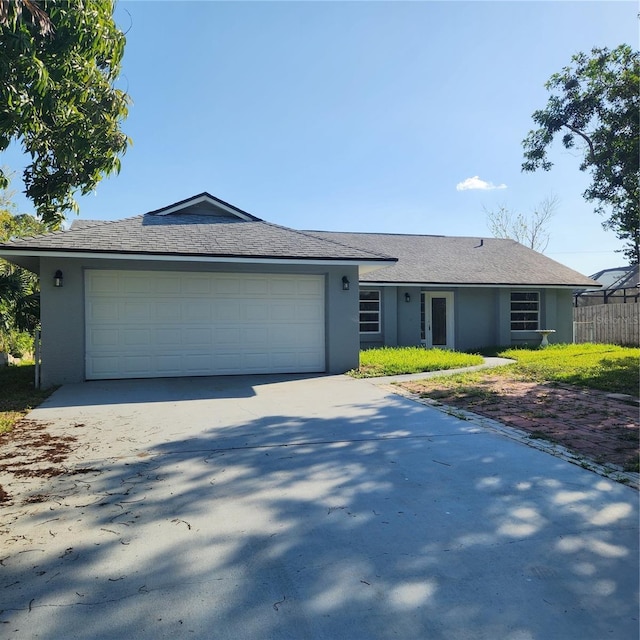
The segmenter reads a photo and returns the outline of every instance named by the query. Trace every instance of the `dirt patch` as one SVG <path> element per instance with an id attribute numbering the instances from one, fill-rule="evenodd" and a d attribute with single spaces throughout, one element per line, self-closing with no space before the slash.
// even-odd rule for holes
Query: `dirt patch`
<path id="1" fill-rule="evenodd" d="M 564 385 L 509 380 L 502 377 L 489 375 L 472 385 L 453 387 L 440 382 L 436 379 L 401 383 L 401 387 L 424 398 L 428 398 L 487 417 L 529 433 L 532 438 L 544 439 L 561 445 L 599 464 L 614 465 L 628 471 L 638 471 L 640 428 L 638 417 L 638 406 L 610 397 L 604 392 L 580 389 Z"/>
<path id="2" fill-rule="evenodd" d="M 18 478 L 30 478 L 34 477 L 48 478 L 63 474 L 66 470 L 63 464 L 70 454 L 77 439 L 72 436 L 63 436 L 51 434 L 48 430 L 49 424 L 23 419 L 15 425 L 11 431 L 0 436 L 0 473 Z M 11 504 L 12 498 L 5 487 L 0 486 L 0 504 Z"/>

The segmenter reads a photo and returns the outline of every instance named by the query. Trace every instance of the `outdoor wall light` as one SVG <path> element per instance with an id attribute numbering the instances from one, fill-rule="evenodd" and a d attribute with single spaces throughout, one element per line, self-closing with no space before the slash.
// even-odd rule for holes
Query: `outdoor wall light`
<path id="1" fill-rule="evenodd" d="M 405 302 L 408 303 L 411 301 L 411 297 L 409 293 L 407 292 L 404 297 L 405 297 Z"/>
<path id="2" fill-rule="evenodd" d="M 347 277 L 348 276 L 343 276 L 342 279 L 342 289 L 346 291 L 347 289 L 348 291 L 350 287 L 350 283 Z"/>
<path id="3" fill-rule="evenodd" d="M 54 275 L 54 287 L 55 287 L 59 288 L 63 286 L 63 274 L 61 270 L 57 270 Z"/>

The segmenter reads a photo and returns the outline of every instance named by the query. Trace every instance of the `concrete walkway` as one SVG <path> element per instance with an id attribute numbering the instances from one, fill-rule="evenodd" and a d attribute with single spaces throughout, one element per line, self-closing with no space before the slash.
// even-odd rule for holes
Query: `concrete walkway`
<path id="1" fill-rule="evenodd" d="M 63 473 L 48 480 L 19 477 L 10 488 L 15 504 L 1 509 L 0 637 L 100 640 L 130 637 L 140 640 L 170 638 L 265 640 L 482 639 L 518 640 L 579 639 L 638 640 L 638 495 L 636 491 L 364 381 L 340 376 L 314 377 L 254 377 L 96 382 L 62 387 L 31 415 L 53 439 L 66 438 L 72 449 Z"/>
<path id="2" fill-rule="evenodd" d="M 452 375 L 460 373 L 466 373 L 486 369 L 499 367 L 515 363 L 515 360 L 497 357 L 484 357 L 484 364 L 454 369 L 418 373 L 387 376 L 382 376 L 368 379 L 377 384 L 385 384 L 393 382 L 400 382 L 408 380 L 417 380 Z"/>

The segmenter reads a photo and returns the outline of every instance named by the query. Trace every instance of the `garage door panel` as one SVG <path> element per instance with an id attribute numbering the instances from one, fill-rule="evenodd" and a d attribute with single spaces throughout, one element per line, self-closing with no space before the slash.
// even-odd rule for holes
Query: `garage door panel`
<path id="1" fill-rule="evenodd" d="M 149 324 L 154 315 L 152 313 L 152 309 L 155 305 L 151 302 L 146 301 L 138 302 L 128 301 L 121 305 L 120 304 L 119 315 L 119 322 L 129 323 L 140 322 L 147 324 Z"/>
<path id="2" fill-rule="evenodd" d="M 252 353 L 245 353 L 241 355 L 242 368 L 250 372 L 257 371 L 262 371 L 269 368 L 269 354 L 254 352 Z"/>
<path id="3" fill-rule="evenodd" d="M 243 309 L 241 315 L 241 322 L 260 323 L 267 322 L 269 318 L 269 307 L 268 302 L 257 303 L 255 302 L 249 302 L 243 306 Z"/>
<path id="4" fill-rule="evenodd" d="M 119 277 L 111 272 L 105 271 L 103 272 L 92 272 L 90 275 L 87 283 L 94 295 L 108 295 L 119 294 Z"/>
<path id="5" fill-rule="evenodd" d="M 281 349 L 288 346 L 294 346 L 297 342 L 297 332 L 303 330 L 300 328 L 292 329 L 292 325 L 288 324 L 284 325 L 274 326 L 270 327 L 268 341 L 277 347 Z"/>
<path id="6" fill-rule="evenodd" d="M 279 305 L 271 305 L 268 314 L 268 320 L 272 322 L 283 323 L 289 323 L 292 319 L 296 317 L 296 304 L 293 302 L 286 302 Z"/>
<path id="7" fill-rule="evenodd" d="M 181 364 L 182 356 L 177 354 L 172 355 L 160 355 L 156 357 L 156 363 L 155 361 L 156 368 L 160 375 L 171 376 L 180 375 L 182 370 Z"/>
<path id="8" fill-rule="evenodd" d="M 217 296 L 238 296 L 242 294 L 241 286 L 241 281 L 237 276 L 224 274 L 219 276 L 218 278 L 214 280 L 212 288 L 212 293 Z"/>
<path id="9" fill-rule="evenodd" d="M 182 282 L 180 276 L 171 274 L 161 273 L 153 285 L 156 293 L 164 295 L 169 295 L 173 296 L 181 293 Z"/>
<path id="10" fill-rule="evenodd" d="M 283 278 L 279 280 L 269 282 L 269 288 L 271 296 L 276 296 L 282 298 L 293 297 L 296 292 L 296 284 L 294 278 Z"/>
<path id="11" fill-rule="evenodd" d="M 212 293 L 211 279 L 208 274 L 189 274 L 189 277 L 183 278 L 182 281 L 182 291 L 184 294 L 191 295 L 195 294 L 199 296 L 205 296 L 209 297 Z"/>
<path id="12" fill-rule="evenodd" d="M 211 362 L 211 356 L 208 354 L 195 353 L 189 354 L 188 353 L 183 355 L 182 363 L 182 367 L 186 375 L 194 375 L 207 374 L 210 370 L 212 365 Z"/>
<path id="13" fill-rule="evenodd" d="M 176 327 L 173 328 L 169 327 L 158 327 L 152 329 L 153 335 L 153 344 L 158 345 L 179 345 L 181 342 L 181 331 Z"/>
<path id="14" fill-rule="evenodd" d="M 115 299 L 110 301 L 94 301 L 87 305 L 87 320 L 92 323 L 101 321 L 110 322 L 118 322 L 119 317 L 117 301 Z"/>
<path id="15" fill-rule="evenodd" d="M 129 354 L 120 357 L 120 365 L 124 374 L 137 377 L 147 377 L 152 370 L 152 357 L 149 355 Z"/>
<path id="16" fill-rule="evenodd" d="M 152 340 L 151 331 L 149 328 L 140 328 L 136 329 L 123 329 L 119 332 L 121 337 L 121 344 L 126 347 L 137 348 L 144 347 L 151 344 Z"/>
<path id="17" fill-rule="evenodd" d="M 317 324 L 317 318 L 323 316 L 324 310 L 322 305 L 311 303 L 304 303 L 296 306 L 294 318 L 298 322 L 305 322 Z"/>
<path id="18" fill-rule="evenodd" d="M 269 336 L 269 329 L 263 325 L 254 326 L 242 327 L 240 330 L 238 346 L 245 350 L 263 347 L 268 344 Z"/>
<path id="19" fill-rule="evenodd" d="M 87 337 L 89 345 L 94 349 L 98 349 L 106 347 L 113 348 L 119 347 L 120 333 L 117 329 L 101 329 L 97 328 L 90 330 Z"/>
<path id="20" fill-rule="evenodd" d="M 268 288 L 268 281 L 265 277 L 249 276 L 242 279 L 239 290 L 244 296 L 253 297 L 264 295 L 266 285 Z"/>
<path id="21" fill-rule="evenodd" d="M 212 329 L 208 327 L 195 328 L 193 327 L 189 327 L 184 330 L 182 344 L 188 347 L 200 346 L 208 350 L 210 350 L 212 343 Z"/>
<path id="22" fill-rule="evenodd" d="M 324 297 L 324 284 L 323 280 L 313 279 L 304 280 L 296 279 L 292 285 L 297 297 L 303 297 L 307 296 L 313 298 Z"/>
<path id="23" fill-rule="evenodd" d="M 87 377 L 90 378 L 111 378 L 116 377 L 119 372 L 119 358 L 115 356 L 103 356 L 97 355 L 88 362 Z"/>
<path id="24" fill-rule="evenodd" d="M 238 372 L 241 370 L 239 358 L 236 353 L 231 352 L 229 353 L 216 353 L 216 367 L 221 374 Z"/>
<path id="25" fill-rule="evenodd" d="M 86 271 L 86 370 L 88 379 L 106 378 L 319 371 L 324 371 L 324 276 L 162 272 L 90 271 Z"/>
<path id="26" fill-rule="evenodd" d="M 295 343 L 302 347 L 306 346 L 308 350 L 318 351 L 319 346 L 323 343 L 324 333 L 323 331 L 319 331 L 317 327 L 311 326 L 303 326 L 298 328 L 295 334 Z"/>
<path id="27" fill-rule="evenodd" d="M 317 352 L 303 353 L 299 354 L 298 365 L 302 370 L 311 370 L 309 371 L 317 370 L 316 368 L 324 365 L 324 359 L 319 356 Z"/>
<path id="28" fill-rule="evenodd" d="M 218 302 L 213 304 L 214 320 L 215 322 L 224 323 L 236 323 L 241 320 L 240 303 L 235 300 L 219 300 Z"/>
<path id="29" fill-rule="evenodd" d="M 214 346 L 220 348 L 231 348 L 236 349 L 242 344 L 241 335 L 241 331 L 239 327 L 227 326 L 229 327 L 223 327 L 217 326 L 214 331 Z"/>
<path id="30" fill-rule="evenodd" d="M 159 301 L 155 303 L 155 312 L 154 316 L 157 321 L 163 323 L 180 323 L 182 315 L 180 306 L 175 305 L 175 303 L 167 301 Z"/>
<path id="31" fill-rule="evenodd" d="M 130 278 L 120 280 L 118 289 L 120 293 L 129 294 L 146 294 L 155 292 L 156 287 L 154 282 L 148 278 L 144 277 L 143 275 L 137 276 L 134 275 Z"/>

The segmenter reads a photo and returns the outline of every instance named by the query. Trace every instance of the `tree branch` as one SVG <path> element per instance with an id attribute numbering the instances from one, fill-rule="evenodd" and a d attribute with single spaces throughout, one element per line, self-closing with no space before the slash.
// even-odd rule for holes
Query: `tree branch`
<path id="1" fill-rule="evenodd" d="M 567 123 L 562 124 L 569 129 L 574 133 L 578 135 L 584 139 L 587 143 L 589 147 L 590 151 L 591 161 L 595 160 L 595 154 L 593 142 L 591 140 L 587 135 L 578 129 Z"/>

